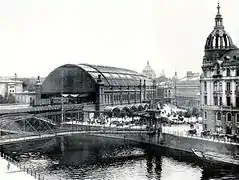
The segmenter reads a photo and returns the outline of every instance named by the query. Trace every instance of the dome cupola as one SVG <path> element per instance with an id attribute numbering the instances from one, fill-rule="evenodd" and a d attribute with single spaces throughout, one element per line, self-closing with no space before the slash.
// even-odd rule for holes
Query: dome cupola
<path id="1" fill-rule="evenodd" d="M 224 30 L 222 14 L 221 16 L 220 11 L 220 6 L 218 2 L 217 10 L 218 8 L 217 14 L 215 18 L 215 23 L 214 30 L 211 32 L 206 41 L 205 48 L 205 50 L 220 50 L 220 49 L 224 50 L 235 49 L 237 48 L 233 43 L 231 38 L 229 34 Z"/>

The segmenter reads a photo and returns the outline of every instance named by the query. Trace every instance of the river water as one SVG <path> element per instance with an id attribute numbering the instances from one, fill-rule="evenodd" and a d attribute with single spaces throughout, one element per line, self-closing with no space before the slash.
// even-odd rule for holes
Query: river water
<path id="1" fill-rule="evenodd" d="M 44 153 L 37 151 L 30 153 L 23 153 L 19 156 L 16 157 L 22 165 L 29 167 L 34 168 L 39 172 L 44 175 L 46 179 L 71 179 L 94 180 L 154 180 L 199 180 L 234 179 L 239 179 L 239 170 L 230 168 L 213 167 L 197 160 L 192 155 L 183 155 L 178 152 L 170 152 L 167 150 L 161 148 L 143 147 L 137 147 L 130 145 L 113 145 L 109 146 L 105 143 L 99 143 L 98 140 L 95 141 L 81 142 L 75 147 L 70 149 L 65 147 L 63 149 L 58 146 L 50 152 Z"/>

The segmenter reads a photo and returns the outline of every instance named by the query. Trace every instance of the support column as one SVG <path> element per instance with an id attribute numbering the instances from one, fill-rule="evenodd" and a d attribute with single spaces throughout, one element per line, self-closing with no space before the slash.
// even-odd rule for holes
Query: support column
<path id="1" fill-rule="evenodd" d="M 124 104 L 123 103 L 123 99 L 121 98 L 123 98 L 123 94 L 122 87 L 118 88 L 120 89 L 120 105 Z"/>
<path id="2" fill-rule="evenodd" d="M 111 89 L 111 105 L 114 106 L 114 91 L 113 87 L 109 88 Z"/>
<path id="3" fill-rule="evenodd" d="M 146 80 L 144 80 L 143 89 L 144 93 L 143 91 L 143 100 L 146 100 Z"/>
<path id="4" fill-rule="evenodd" d="M 136 86 L 134 86 L 134 102 L 136 105 L 137 99 L 136 95 L 137 96 L 136 90 Z"/>
<path id="5" fill-rule="evenodd" d="M 140 95 L 140 99 L 139 100 L 141 104 L 142 102 L 142 80 L 140 78 L 140 83 L 139 88 L 140 92 L 139 90 Z"/>
<path id="6" fill-rule="evenodd" d="M 97 113 L 95 115 L 97 118 L 99 115 L 99 111 L 101 110 L 101 106 L 105 104 L 104 99 L 104 84 L 101 79 L 101 75 L 98 75 L 97 83 L 97 87 L 96 100 L 96 106 L 95 108 Z"/>
<path id="7" fill-rule="evenodd" d="M 127 89 L 128 91 L 128 104 L 130 104 L 130 89 L 129 85 Z"/>

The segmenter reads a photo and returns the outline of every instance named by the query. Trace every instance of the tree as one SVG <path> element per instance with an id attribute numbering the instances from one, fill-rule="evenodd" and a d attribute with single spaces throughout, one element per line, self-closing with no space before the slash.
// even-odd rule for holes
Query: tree
<path id="1" fill-rule="evenodd" d="M 0 104 L 3 104 L 4 102 L 4 98 L 1 94 L 0 96 Z"/>
<path id="2" fill-rule="evenodd" d="M 9 94 L 7 98 L 7 103 L 15 103 L 16 99 L 14 98 L 16 97 L 11 94 Z"/>
<path id="3" fill-rule="evenodd" d="M 193 115 L 192 114 L 190 110 L 188 110 L 184 113 L 184 117 L 189 118 Z"/>
<path id="4" fill-rule="evenodd" d="M 34 79 L 27 78 L 23 80 L 23 90 L 26 91 L 35 91 L 35 86 L 36 80 Z"/>
<path id="5" fill-rule="evenodd" d="M 192 113 L 192 116 L 198 117 L 199 115 L 199 110 L 195 107 L 193 107 L 192 110 L 191 115 Z"/>

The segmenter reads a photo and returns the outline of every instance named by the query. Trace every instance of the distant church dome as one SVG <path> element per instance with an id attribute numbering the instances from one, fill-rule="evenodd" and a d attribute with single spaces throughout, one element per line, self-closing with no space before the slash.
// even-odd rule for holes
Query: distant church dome
<path id="1" fill-rule="evenodd" d="M 220 12 L 220 8 L 219 3 L 217 8 L 218 10 L 215 20 L 215 26 L 213 31 L 211 32 L 206 41 L 205 48 L 205 50 L 222 49 L 236 49 L 237 47 L 233 44 L 232 39 L 228 33 L 224 30 L 222 14 L 221 16 Z"/>
<path id="2" fill-rule="evenodd" d="M 142 73 L 150 78 L 155 78 L 156 76 L 156 74 L 152 68 L 149 63 L 149 59 L 147 62 L 147 64 L 143 70 Z"/>

